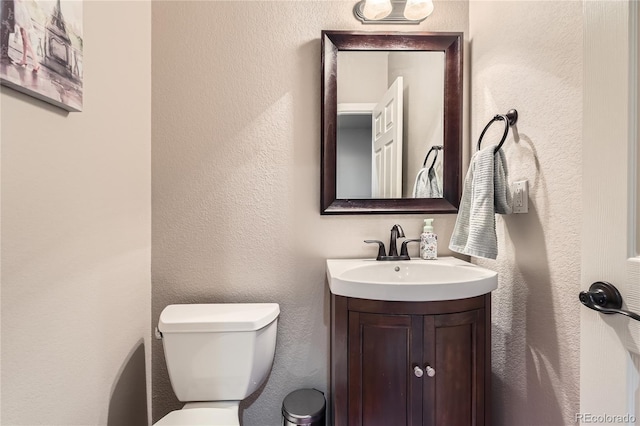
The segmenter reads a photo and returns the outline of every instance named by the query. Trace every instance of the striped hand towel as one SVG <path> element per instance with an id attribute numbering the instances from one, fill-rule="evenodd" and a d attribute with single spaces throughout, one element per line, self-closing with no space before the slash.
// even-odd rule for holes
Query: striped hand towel
<path id="1" fill-rule="evenodd" d="M 468 255 L 493 259 L 497 257 L 497 241 L 495 221 L 495 214 L 510 214 L 512 210 L 512 203 L 504 152 L 500 150 L 494 154 L 496 146 L 488 146 L 474 154 L 465 179 L 462 198 L 454 230 L 448 247 L 453 251 Z"/>

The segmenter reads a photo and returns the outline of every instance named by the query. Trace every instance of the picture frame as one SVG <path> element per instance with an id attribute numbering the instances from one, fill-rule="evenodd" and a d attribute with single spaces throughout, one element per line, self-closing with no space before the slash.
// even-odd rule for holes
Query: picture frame
<path id="1" fill-rule="evenodd" d="M 82 111 L 83 101 L 83 29 L 82 0 L 0 0 L 0 84 L 16 90 L 69 111 Z"/>

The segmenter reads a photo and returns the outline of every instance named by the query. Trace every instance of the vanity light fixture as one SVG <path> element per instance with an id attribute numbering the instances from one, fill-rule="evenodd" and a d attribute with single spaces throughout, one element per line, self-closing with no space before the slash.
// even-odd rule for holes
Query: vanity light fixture
<path id="1" fill-rule="evenodd" d="M 418 24 L 426 19 L 434 10 L 433 0 L 361 0 L 354 6 L 354 16 L 364 24 Z"/>

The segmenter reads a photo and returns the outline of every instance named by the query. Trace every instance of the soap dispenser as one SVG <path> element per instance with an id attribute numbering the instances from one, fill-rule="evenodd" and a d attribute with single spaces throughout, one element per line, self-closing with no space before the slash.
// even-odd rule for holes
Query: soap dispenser
<path id="1" fill-rule="evenodd" d="M 437 235 L 433 231 L 433 219 L 425 219 L 424 222 L 423 232 L 420 236 L 420 255 L 421 259 L 429 260 L 437 259 Z"/>

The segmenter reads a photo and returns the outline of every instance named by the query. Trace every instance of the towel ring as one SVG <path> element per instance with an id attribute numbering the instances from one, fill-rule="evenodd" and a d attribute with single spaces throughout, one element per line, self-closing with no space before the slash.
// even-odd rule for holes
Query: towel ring
<path id="1" fill-rule="evenodd" d="M 501 140 L 496 148 L 494 152 L 498 153 L 496 152 L 501 148 L 507 137 L 508 133 L 510 127 L 516 124 L 518 117 L 518 112 L 514 109 L 513 109 L 506 113 L 508 114 L 499 115 L 495 115 L 489 122 L 482 131 L 478 141 L 477 148 L 479 151 L 481 145 L 482 139 L 484 135 L 488 129 L 494 122 L 499 121 L 505 121 L 505 129 Z"/>
<path id="2" fill-rule="evenodd" d="M 443 149 L 443 145 L 433 145 L 429 150 L 424 160 L 423 164 L 423 168 L 425 167 L 428 159 L 431 153 L 431 152 L 435 152 L 435 156 L 431 165 L 429 169 L 429 173 L 432 170 L 437 160 L 438 152 L 438 151 Z"/>

